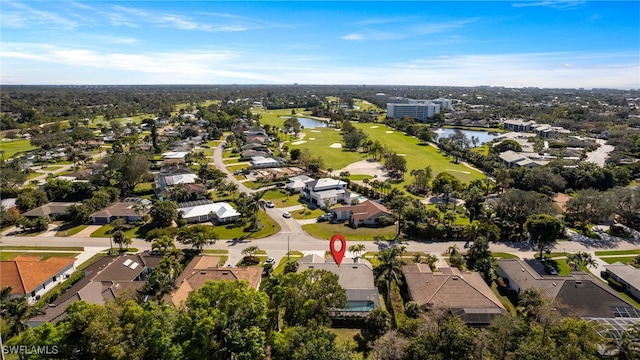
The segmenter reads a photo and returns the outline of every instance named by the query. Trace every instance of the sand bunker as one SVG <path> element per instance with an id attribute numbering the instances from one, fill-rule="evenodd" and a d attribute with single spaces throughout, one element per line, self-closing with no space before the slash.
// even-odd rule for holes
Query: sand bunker
<path id="1" fill-rule="evenodd" d="M 334 129 L 334 131 L 341 131 L 341 129 Z"/>
<path id="2" fill-rule="evenodd" d="M 339 173 L 343 171 L 347 171 L 353 174 L 358 174 L 371 176 L 376 178 L 377 180 L 384 181 L 388 179 L 388 175 L 386 170 L 382 164 L 378 161 L 366 160 L 363 160 L 350 164 L 344 168 L 332 171 L 335 173 Z"/>
<path id="3" fill-rule="evenodd" d="M 402 153 L 398 153 L 397 155 L 403 157 L 408 155 Z"/>
<path id="4" fill-rule="evenodd" d="M 450 171 L 462 173 L 467 174 L 471 174 L 471 172 L 458 170 L 452 169 L 446 169 L 446 171 Z"/>
<path id="5" fill-rule="evenodd" d="M 387 134 L 389 134 L 393 133 L 393 131 L 386 131 Z"/>
<path id="6" fill-rule="evenodd" d="M 315 133 L 319 133 L 322 131 L 316 130 L 312 130 L 310 132 Z"/>
<path id="7" fill-rule="evenodd" d="M 298 145 L 306 143 L 306 141 L 296 141 L 292 143 L 290 144 L 292 145 Z"/>
<path id="8" fill-rule="evenodd" d="M 340 143 L 334 143 L 330 145 L 330 148 L 342 148 L 342 144 Z"/>
<path id="9" fill-rule="evenodd" d="M 372 126 L 369 128 L 376 129 L 374 128 L 379 128 L 379 126 L 375 125 L 377 126 Z"/>
<path id="10" fill-rule="evenodd" d="M 309 140 L 315 140 L 315 138 L 309 138 Z"/>

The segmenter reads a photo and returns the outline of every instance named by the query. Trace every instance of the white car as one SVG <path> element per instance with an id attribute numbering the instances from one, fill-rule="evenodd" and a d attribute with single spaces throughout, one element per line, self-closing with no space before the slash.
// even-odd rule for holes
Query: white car
<path id="1" fill-rule="evenodd" d="M 285 212 L 281 215 L 285 218 L 291 218 L 291 214 L 289 212 Z"/>
<path id="2" fill-rule="evenodd" d="M 269 208 L 274 208 L 275 206 L 273 202 L 271 201 L 267 201 L 266 203 L 266 207 Z"/>
<path id="3" fill-rule="evenodd" d="M 265 264 L 274 264 L 275 262 L 275 258 L 271 257 L 269 257 L 265 262 Z"/>

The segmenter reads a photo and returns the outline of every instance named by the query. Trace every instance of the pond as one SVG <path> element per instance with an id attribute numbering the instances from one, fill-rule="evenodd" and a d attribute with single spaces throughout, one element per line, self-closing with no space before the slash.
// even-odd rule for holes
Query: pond
<path id="1" fill-rule="evenodd" d="M 304 117 L 297 117 L 298 121 L 300 122 L 301 126 L 307 129 L 319 127 L 327 127 L 329 123 L 322 121 L 318 120 Z M 280 117 L 286 119 L 291 117 L 288 116 L 281 116 L 283 117 Z"/>
<path id="2" fill-rule="evenodd" d="M 441 128 L 433 131 L 438 135 L 438 138 L 443 138 L 447 137 L 452 134 L 459 132 L 465 134 L 470 141 L 473 136 L 479 139 L 479 144 L 482 144 L 493 141 L 492 140 L 501 134 L 487 131 L 467 130 L 447 128 Z"/>

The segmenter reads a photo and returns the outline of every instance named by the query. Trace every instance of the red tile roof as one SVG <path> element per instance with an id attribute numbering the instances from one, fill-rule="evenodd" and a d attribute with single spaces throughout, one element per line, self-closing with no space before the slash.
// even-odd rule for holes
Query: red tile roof
<path id="1" fill-rule="evenodd" d="M 12 287 L 11 294 L 20 295 L 29 293 L 44 283 L 49 279 L 58 274 L 74 262 L 76 258 L 58 257 L 53 257 L 42 261 L 40 257 L 19 256 L 13 259 L 0 262 L 0 287 L 4 288 L 8 286 Z"/>

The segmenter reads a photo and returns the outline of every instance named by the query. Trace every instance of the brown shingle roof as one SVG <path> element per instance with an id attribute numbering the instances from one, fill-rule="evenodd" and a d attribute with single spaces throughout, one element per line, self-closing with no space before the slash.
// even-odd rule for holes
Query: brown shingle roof
<path id="1" fill-rule="evenodd" d="M 138 214 L 133 208 L 136 203 L 130 202 L 117 202 L 106 208 L 95 213 L 90 216 L 93 217 L 106 217 L 108 218 L 113 216 L 117 217 L 136 216 L 145 216 L 149 211 L 145 208 L 141 209 Z"/>
<path id="2" fill-rule="evenodd" d="M 371 217 L 380 213 L 384 213 L 389 215 L 393 215 L 385 206 L 376 202 L 368 200 L 356 205 L 339 207 L 334 209 L 334 211 L 351 211 L 354 221 L 356 222 L 367 219 Z"/>
<path id="3" fill-rule="evenodd" d="M 226 280 L 237 281 L 242 280 L 247 281 L 250 288 L 258 288 L 262 275 L 262 268 L 256 267 L 222 268 L 217 268 L 220 258 L 218 257 L 203 255 L 199 255 L 194 258 L 176 280 L 177 289 L 166 296 L 164 300 L 171 303 L 177 307 L 182 305 L 191 291 L 199 289 L 205 285 L 207 281 L 217 281 Z"/>
<path id="4" fill-rule="evenodd" d="M 50 203 L 43 205 L 39 207 L 26 212 L 21 215 L 29 217 L 41 217 L 48 216 L 52 214 L 64 214 L 67 208 L 75 204 L 74 202 L 50 202 Z"/>
<path id="5" fill-rule="evenodd" d="M 505 308 L 477 272 L 462 272 L 452 268 L 448 271 L 432 272 L 426 264 L 410 264 L 403 267 L 403 271 L 411 299 L 423 308 L 433 306 L 451 309 L 498 309 L 505 312 Z"/>
<path id="6" fill-rule="evenodd" d="M 49 279 L 58 274 L 66 268 L 73 264 L 75 258 L 57 257 L 53 257 L 42 261 L 40 257 L 18 256 L 11 260 L 2 261 L 1 272 L 0 276 L 1 288 L 12 286 L 11 294 L 25 294 L 34 290 Z"/>

